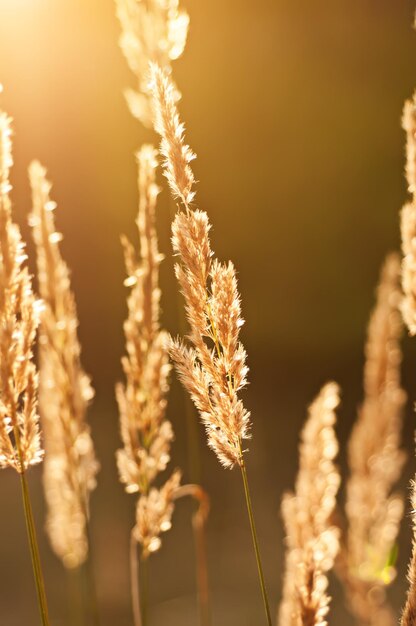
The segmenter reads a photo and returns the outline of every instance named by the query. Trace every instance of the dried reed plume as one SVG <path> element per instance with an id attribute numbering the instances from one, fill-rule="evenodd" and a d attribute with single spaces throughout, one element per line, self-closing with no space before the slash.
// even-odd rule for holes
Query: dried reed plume
<path id="1" fill-rule="evenodd" d="M 155 130 L 161 135 L 161 152 L 164 159 L 164 172 L 174 197 L 179 200 L 184 211 L 178 211 L 172 226 L 172 242 L 174 251 L 181 259 L 174 269 L 185 300 L 187 318 L 190 326 L 189 347 L 180 339 L 170 341 L 170 352 L 180 379 L 190 395 L 199 413 L 207 433 L 208 443 L 224 467 L 231 468 L 238 464 L 241 470 L 267 621 L 271 625 L 271 619 L 250 498 L 243 452 L 243 440 L 249 437 L 250 416 L 239 397 L 239 392 L 247 383 L 246 353 L 238 337 L 243 323 L 235 270 L 231 262 L 223 264 L 213 257 L 209 239 L 210 224 L 206 213 L 190 207 L 194 196 L 193 188 L 195 180 L 190 164 L 195 155 L 184 141 L 184 127 L 179 118 L 175 100 L 175 89 L 166 72 L 155 64 L 151 64 L 151 87 L 153 94 L 155 121 Z"/>
<path id="2" fill-rule="evenodd" d="M 406 149 L 406 174 L 408 190 L 412 197 L 410 201 L 403 208 L 401 214 L 401 231 L 403 256 L 402 269 L 402 286 L 404 294 L 402 309 L 403 318 L 411 335 L 416 335 L 416 92 L 412 99 L 405 102 L 402 124 L 407 136 Z"/>
<path id="3" fill-rule="evenodd" d="M 397 622 L 385 599 L 385 588 L 396 575 L 392 558 L 403 510 L 403 498 L 391 492 L 400 475 L 406 455 L 399 449 L 402 424 L 402 416 L 406 395 L 400 385 L 401 350 L 400 341 L 402 333 L 400 275 L 400 259 L 394 254 L 387 257 L 382 269 L 377 294 L 377 302 L 369 322 L 364 375 L 364 401 L 350 439 L 348 448 L 350 472 L 346 493 L 346 509 L 348 528 L 339 563 L 339 572 L 345 584 L 350 609 L 362 625 L 370 626 L 391 626 Z"/>
<path id="4" fill-rule="evenodd" d="M 43 453 L 40 438 L 39 417 L 37 411 L 38 389 L 38 376 L 33 359 L 33 347 L 39 322 L 41 304 L 33 295 L 31 277 L 25 264 L 26 258 L 25 249 L 18 226 L 11 221 L 11 209 L 9 172 L 12 165 L 11 121 L 7 114 L 0 110 L 0 467 L 11 467 L 19 473 L 21 485 L 26 525 L 36 586 L 41 619 L 43 626 L 49 626 L 48 609 L 35 527 L 26 474 L 29 467 L 42 461 Z"/>
<path id="5" fill-rule="evenodd" d="M 413 531 L 412 554 L 408 569 L 408 575 L 409 587 L 406 602 L 400 622 L 401 626 L 414 626 L 416 623 L 416 482 L 412 481 L 412 490 L 411 501 L 413 521 Z"/>
<path id="6" fill-rule="evenodd" d="M 186 310 L 190 328 L 190 340 L 192 344 L 189 348 L 180 340 L 171 340 L 170 351 L 181 380 L 191 396 L 206 428 L 209 444 L 223 465 L 230 468 L 243 463 L 242 440 L 248 437 L 249 415 L 238 396 L 238 392 L 246 385 L 247 368 L 245 364 L 246 354 L 239 340 L 239 332 L 243 323 L 235 273 L 232 263 L 222 264 L 213 257 L 209 239 L 210 224 L 206 212 L 190 209 L 190 203 L 194 196 L 193 188 L 194 178 L 189 163 L 194 156 L 183 140 L 183 126 L 179 120 L 174 99 L 174 89 L 166 74 L 159 67 L 152 65 L 152 73 L 156 118 L 156 129 L 162 137 L 161 152 L 164 157 L 165 174 L 174 196 L 182 202 L 186 212 L 178 212 L 172 226 L 172 240 L 174 252 L 179 255 L 180 263 L 176 265 L 175 271 L 186 301 Z"/>
<path id="7" fill-rule="evenodd" d="M 33 345 L 39 321 L 40 303 L 35 299 L 28 270 L 24 264 L 26 260 L 25 247 L 22 241 L 19 228 L 11 219 L 11 210 L 9 172 L 12 165 L 11 140 L 11 120 L 4 112 L 0 112 L 0 351 L 1 355 L 0 376 L 0 467 L 11 467 L 22 474 L 32 465 L 42 461 L 43 451 L 41 446 L 37 405 L 38 376 L 32 358 Z"/>
<path id="8" fill-rule="evenodd" d="M 88 553 L 87 527 L 89 514 L 89 502 L 91 491 L 96 487 L 96 474 L 99 467 L 95 457 L 93 444 L 86 418 L 87 407 L 94 394 L 89 378 L 82 369 L 80 358 L 81 350 L 77 334 L 78 321 L 74 296 L 70 284 L 69 270 L 60 253 L 59 246 L 62 236 L 55 229 L 53 210 L 57 204 L 50 199 L 51 184 L 46 178 L 46 170 L 35 160 L 29 167 L 33 206 L 30 222 L 36 247 L 39 289 L 44 305 L 41 318 L 39 355 L 40 361 L 40 377 L 39 400 L 45 442 L 44 487 L 48 510 L 46 527 L 53 550 L 67 568 L 76 568 L 86 560 Z"/>
<path id="9" fill-rule="evenodd" d="M 153 119 L 150 93 L 148 83 L 148 68 L 149 62 L 154 62 L 170 72 L 171 62 L 180 57 L 185 47 L 189 22 L 188 14 L 183 10 L 179 10 L 179 0 L 116 0 L 117 15 L 122 28 L 122 32 L 119 43 L 123 53 L 131 70 L 136 76 L 138 87 L 137 91 L 129 89 L 124 92 L 131 114 L 148 127 L 152 127 Z M 179 91 L 175 88 L 176 100 L 180 97 Z"/>
<path id="10" fill-rule="evenodd" d="M 416 335 L 416 91 L 411 99 L 405 102 L 402 124 L 407 136 L 406 151 L 406 175 L 408 186 L 408 190 L 412 197 L 411 202 L 407 203 L 402 210 L 401 217 L 401 229 L 403 258 L 402 265 L 402 284 L 404 295 L 402 306 L 403 318 L 411 335 Z M 412 490 L 413 542 L 411 559 L 408 571 L 409 588 L 406 602 L 401 620 L 401 626 L 413 626 L 416 622 L 416 523 L 415 519 L 416 503 L 416 482 L 412 482 Z"/>
<path id="11" fill-rule="evenodd" d="M 168 378 L 170 369 L 167 350 L 167 336 L 159 324 L 160 292 L 158 284 L 158 273 L 161 256 L 158 251 L 155 223 L 155 208 L 159 190 L 155 182 L 156 160 L 157 153 L 151 145 L 144 145 L 137 154 L 139 173 L 139 209 L 137 223 L 140 239 L 140 259 L 138 259 L 131 243 L 123 236 L 125 260 L 128 277 L 124 283 L 132 289 L 128 298 L 128 317 L 124 325 L 127 354 L 122 360 L 127 383 L 117 385 L 116 392 L 120 414 L 121 437 L 124 447 L 117 452 L 117 460 L 120 477 L 128 493 L 139 493 L 136 512 L 135 539 L 142 547 L 142 556 L 146 558 L 161 546 L 160 533 L 169 529 L 173 508 L 173 495 L 180 483 L 180 472 L 175 471 L 160 490 L 153 485 L 157 475 L 165 470 L 170 459 L 170 446 L 173 436 L 171 424 L 165 419 L 166 397 L 169 387 Z"/>
<path id="12" fill-rule="evenodd" d="M 284 581 L 283 596 L 279 614 L 279 626 L 325 626 L 330 600 L 327 591 L 328 582 L 327 573 L 333 566 L 339 547 L 339 530 L 330 522 L 336 503 L 336 496 L 340 482 L 340 476 L 333 461 L 339 449 L 334 429 L 336 418 L 335 410 L 339 403 L 339 389 L 335 383 L 327 383 L 309 409 L 309 417 L 301 434 L 300 455 L 300 465 L 295 487 L 295 493 L 288 493 L 283 497 L 282 510 L 287 536 L 286 569 Z"/>

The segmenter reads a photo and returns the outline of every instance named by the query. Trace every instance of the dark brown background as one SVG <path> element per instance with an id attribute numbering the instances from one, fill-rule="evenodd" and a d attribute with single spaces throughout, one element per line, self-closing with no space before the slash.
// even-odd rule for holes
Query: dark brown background
<path id="1" fill-rule="evenodd" d="M 361 398 L 362 347 L 379 266 L 386 252 L 399 246 L 398 211 L 405 198 L 403 134 L 400 128 L 401 107 L 416 85 L 416 33 L 410 28 L 415 4 L 409 0 L 314 0 L 213 0 L 209 2 L 185 1 L 192 20 L 188 46 L 173 71 L 183 93 L 181 108 L 189 141 L 197 153 L 198 201 L 212 216 L 212 243 L 220 259 L 232 258 L 238 269 L 246 323 L 242 335 L 249 354 L 251 384 L 244 397 L 253 414 L 253 437 L 247 457 L 268 584 L 273 608 L 279 600 L 282 569 L 282 530 L 278 507 L 283 490 L 292 485 L 297 463 L 297 441 L 306 406 L 323 383 L 332 377 L 343 386 L 343 399 L 338 428 L 341 444 L 341 464 L 345 462 L 345 443 Z M 131 624 L 127 553 L 134 502 L 118 484 L 113 454 L 119 443 L 113 386 L 121 376 L 119 360 L 123 350 L 122 322 L 126 312 L 119 233 L 134 235 L 136 201 L 134 149 L 154 137 L 128 115 L 121 89 L 134 83 L 117 46 L 119 31 L 112 0 L 0 0 L 0 80 L 5 87 L 1 105 L 13 116 L 15 133 L 13 175 L 15 216 L 28 239 L 27 215 L 30 205 L 26 167 L 35 156 L 48 167 L 58 205 L 57 225 L 64 234 L 63 252 L 72 269 L 86 369 L 92 374 L 97 393 L 90 418 L 102 469 L 92 503 L 93 546 L 103 626 Z M 222 470 L 207 448 L 201 431 L 202 481 L 213 499 L 209 531 L 210 573 L 216 626 L 258 626 L 263 618 L 239 474 Z M 10 470 L 0 475 L 0 626 L 35 626 L 38 622 L 17 478 Z M 152 625 L 196 625 L 195 590 L 189 503 L 177 507 L 173 530 L 164 537 L 164 549 L 151 560 Z M 42 533 L 44 511 L 38 467 L 30 474 L 54 626 L 67 625 L 66 576 Z M 164 323 L 172 333 L 178 329 L 177 297 L 169 244 L 171 206 L 166 189 L 160 197 L 159 218 L 160 247 L 167 255 L 162 272 Z M 413 416 L 410 408 L 415 398 L 416 343 L 405 340 L 405 374 L 410 394 L 404 441 L 411 458 L 404 471 L 403 491 L 413 472 Z M 169 410 L 176 432 L 173 460 L 187 472 L 187 442 L 182 391 L 174 381 Z M 410 536 L 408 515 L 403 524 L 398 580 L 390 593 L 398 611 L 403 602 Z M 352 625 L 335 582 L 331 624 Z"/>

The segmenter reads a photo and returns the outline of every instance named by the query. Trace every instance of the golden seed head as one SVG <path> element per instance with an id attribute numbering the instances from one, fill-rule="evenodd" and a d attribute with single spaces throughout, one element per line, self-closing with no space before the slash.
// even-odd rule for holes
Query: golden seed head
<path id="1" fill-rule="evenodd" d="M 39 303 L 33 294 L 31 278 L 25 265 L 26 258 L 25 249 L 18 226 L 11 221 L 11 211 L 9 171 L 12 165 L 11 120 L 4 112 L 0 112 L 0 365 L 0 467 L 12 467 L 19 473 L 26 471 L 29 466 L 41 462 L 43 457 L 37 409 L 38 376 L 33 359 L 33 347 L 39 322 Z"/>
<path id="2" fill-rule="evenodd" d="M 39 289 L 44 305 L 41 317 L 39 358 L 40 362 L 40 378 L 39 401 L 45 441 L 44 488 L 48 508 L 46 527 L 54 551 L 67 568 L 77 567 L 87 559 L 88 547 L 86 527 L 88 522 L 90 493 L 96 487 L 96 475 L 99 468 L 86 416 L 88 406 L 94 394 L 89 378 L 81 367 L 81 349 L 77 334 L 78 321 L 74 295 L 71 289 L 68 267 L 62 258 L 59 247 L 62 236 L 56 232 L 53 212 L 57 205 L 50 198 L 51 183 L 47 180 L 45 168 L 35 161 L 30 165 L 29 172 L 32 191 L 33 207 L 30 222 L 36 247 Z"/>
<path id="3" fill-rule="evenodd" d="M 129 89 L 124 92 L 131 114 L 147 127 L 151 127 L 153 123 L 153 115 L 149 85 L 149 62 L 156 62 L 170 74 L 171 68 L 171 63 L 182 55 L 186 42 L 189 23 L 189 17 L 185 10 L 180 9 L 178 0 L 123 0 L 116 0 L 116 10 L 122 31 L 119 42 L 122 51 L 129 67 L 136 77 L 137 83 L 137 90 Z M 180 97 L 179 91 L 175 88 L 176 100 Z"/>
<path id="4" fill-rule="evenodd" d="M 300 464 L 294 492 L 285 495 L 282 502 L 282 512 L 287 535 L 286 563 L 283 594 L 279 615 L 279 625 L 284 626 L 326 626 L 330 600 L 327 590 L 328 583 L 327 572 L 332 568 L 339 549 L 339 530 L 333 525 L 331 520 L 336 504 L 336 497 L 340 482 L 340 474 L 333 461 L 339 449 L 334 429 L 336 418 L 335 410 L 339 403 L 339 387 L 334 383 L 327 383 L 309 409 L 309 416 L 301 435 L 300 452 Z"/>

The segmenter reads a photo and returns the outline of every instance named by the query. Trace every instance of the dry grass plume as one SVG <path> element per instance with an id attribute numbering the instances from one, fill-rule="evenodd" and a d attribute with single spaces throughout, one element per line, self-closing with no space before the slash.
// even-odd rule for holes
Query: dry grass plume
<path id="1" fill-rule="evenodd" d="M 46 177 L 46 171 L 39 162 L 33 161 L 29 169 L 33 207 L 30 222 L 36 247 L 39 291 L 44 304 L 41 319 L 39 348 L 40 368 L 40 386 L 39 393 L 40 409 L 45 441 L 44 488 L 48 507 L 46 527 L 52 547 L 67 568 L 79 567 L 86 559 L 88 554 L 87 526 L 89 515 L 89 502 L 91 491 L 96 487 L 96 475 L 99 468 L 95 455 L 89 426 L 86 420 L 88 406 L 94 394 L 89 378 L 83 370 L 80 359 L 81 349 L 77 334 L 78 321 L 74 295 L 71 289 L 69 270 L 61 255 L 59 246 L 62 236 L 55 230 L 54 213 L 57 204 L 50 199 L 51 184 Z"/>
<path id="2" fill-rule="evenodd" d="M 172 61 L 180 57 L 185 47 L 188 31 L 189 17 L 185 10 L 179 9 L 179 0 L 116 0 L 116 11 L 122 30 L 119 43 L 128 65 L 135 76 L 137 81 L 137 90 L 128 89 L 124 92 L 131 114 L 147 127 L 153 127 L 153 116 L 151 102 L 151 94 L 148 83 L 148 70 L 149 62 L 157 63 L 167 71 L 170 71 Z M 176 100 L 180 97 L 179 91 L 175 88 Z"/>
<path id="3" fill-rule="evenodd" d="M 38 376 L 33 359 L 33 347 L 39 322 L 40 304 L 33 294 L 31 277 L 25 264 L 26 258 L 25 248 L 18 226 L 12 222 L 10 193 L 11 189 L 9 174 L 12 164 L 11 121 L 5 112 L 0 112 L 0 417 L 0 467 L 11 467 L 22 474 L 32 465 L 41 462 L 43 458 L 43 451 L 40 438 L 39 419 L 37 410 Z"/>
<path id="4" fill-rule="evenodd" d="M 164 172 L 174 197 L 179 199 L 184 211 L 178 211 L 172 226 L 172 240 L 174 252 L 180 257 L 175 270 L 185 300 L 187 317 L 190 327 L 189 337 L 191 345 L 187 347 L 181 340 L 171 340 L 170 352 L 181 380 L 195 404 L 206 429 L 209 444 L 223 465 L 230 468 L 237 464 L 241 466 L 243 457 L 242 443 L 249 435 L 249 414 L 238 395 L 240 390 L 247 384 L 246 352 L 239 340 L 240 329 L 243 323 L 235 270 L 232 263 L 224 264 L 213 258 L 209 237 L 210 224 L 206 213 L 192 207 L 194 178 L 190 163 L 195 156 L 184 141 L 184 127 L 180 121 L 175 102 L 174 88 L 166 73 L 156 65 L 152 65 L 152 83 L 155 111 L 155 127 L 161 136 L 161 152 L 164 158 Z"/>
<path id="5" fill-rule="evenodd" d="M 156 152 L 152 146 L 144 145 L 137 155 L 139 174 L 139 210 L 137 222 L 140 240 L 140 260 L 133 246 L 124 236 L 123 241 L 128 276 L 125 283 L 131 290 L 128 299 L 128 317 L 124 325 L 127 354 L 122 360 L 127 383 L 117 385 L 116 392 L 120 415 L 120 424 L 123 447 L 116 453 L 120 478 L 128 493 L 139 493 L 136 512 L 135 538 L 140 543 L 144 557 L 157 550 L 161 545 L 160 533 L 169 529 L 173 508 L 173 495 L 180 482 L 180 473 L 176 470 L 161 489 L 154 487 L 154 481 L 166 468 L 170 459 L 170 447 L 173 436 L 172 424 L 165 419 L 166 397 L 169 387 L 168 378 L 170 370 L 167 348 L 167 333 L 160 329 L 159 317 L 160 307 L 160 292 L 158 282 L 158 268 L 162 258 L 158 251 L 155 223 L 156 202 L 159 191 L 155 181 L 155 174 L 157 165 Z"/>
<path id="6" fill-rule="evenodd" d="M 280 626 L 326 626 L 330 600 L 327 590 L 328 582 L 327 573 L 333 566 L 339 547 L 339 530 L 332 524 L 331 519 L 336 503 L 336 496 L 340 482 L 340 475 L 334 464 L 334 459 L 338 451 L 338 445 L 334 429 L 336 418 L 335 410 L 339 403 L 339 391 L 336 383 L 327 383 L 309 409 L 309 416 L 301 435 L 299 470 L 295 486 L 295 492 L 286 494 L 282 502 L 282 511 L 287 535 L 286 564 L 283 592 L 278 621 Z"/>

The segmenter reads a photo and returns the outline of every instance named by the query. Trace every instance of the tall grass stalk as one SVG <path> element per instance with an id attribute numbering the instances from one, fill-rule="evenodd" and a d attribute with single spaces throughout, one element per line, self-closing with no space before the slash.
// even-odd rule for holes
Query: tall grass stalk
<path id="1" fill-rule="evenodd" d="M 36 531 L 26 474 L 23 470 L 20 474 L 20 478 L 22 493 L 23 504 L 27 533 L 29 543 L 34 576 L 41 619 L 42 626 L 50 626 L 47 601 L 44 582 Z"/>
<path id="2" fill-rule="evenodd" d="M 241 300 L 238 290 L 235 269 L 232 263 L 222 263 L 214 257 L 209 238 L 210 225 L 208 215 L 194 206 L 195 192 L 195 178 L 190 164 L 196 156 L 184 140 L 184 126 L 180 119 L 176 104 L 174 86 L 166 72 L 157 65 L 151 64 L 151 81 L 154 103 L 155 129 L 161 137 L 160 151 L 164 159 L 164 171 L 173 197 L 179 201 L 182 210 L 178 210 L 172 225 L 172 246 L 180 261 L 175 265 L 175 272 L 185 300 L 186 315 L 190 328 L 187 338 L 189 342 L 179 339 L 170 339 L 170 355 L 175 364 L 179 377 L 199 412 L 201 420 L 205 426 L 209 445 L 225 468 L 233 469 L 237 464 L 241 469 L 261 588 L 268 625 L 271 626 L 271 618 L 254 520 L 241 441 L 250 437 L 250 415 L 239 396 L 239 391 L 247 385 L 246 353 L 239 339 L 240 328 L 243 324 L 241 313 Z"/>
<path id="3" fill-rule="evenodd" d="M 88 624 L 95 626 L 100 626 L 100 621 L 99 608 L 97 594 L 97 589 L 93 565 L 93 561 L 91 547 L 91 538 L 89 528 L 89 523 L 87 523 L 86 530 L 89 549 L 86 561 L 80 566 L 83 573 L 85 583 L 83 587 L 84 589 L 84 603 L 88 617 Z"/>
<path id="4" fill-rule="evenodd" d="M 1 408 L 0 431 L 0 468 L 12 467 L 20 476 L 24 512 L 42 625 L 49 626 L 48 609 L 35 527 L 26 474 L 29 467 L 42 461 L 44 453 L 41 444 L 39 420 L 37 409 L 38 374 L 33 359 L 33 348 L 39 323 L 40 304 L 33 294 L 31 277 L 25 264 L 26 256 L 19 228 L 12 220 L 10 169 L 13 165 L 11 120 L 5 112 L 0 111 L 0 314 L 0 400 Z"/>
<path id="5" fill-rule="evenodd" d="M 255 555 L 257 566 L 259 580 L 262 596 L 264 608 L 268 625 L 268 626 L 272 626 L 271 614 L 270 609 L 267 590 L 264 575 L 257 534 L 253 511 L 246 467 L 243 455 L 242 448 L 240 442 L 240 448 L 241 456 L 240 467 L 243 483 L 246 503 Z"/>
<path id="6" fill-rule="evenodd" d="M 139 571 L 138 545 L 132 530 L 130 537 L 130 572 L 131 594 L 134 626 L 142 626 L 141 603 L 140 604 Z"/>
<path id="7" fill-rule="evenodd" d="M 142 626 L 147 626 L 148 618 L 149 594 L 149 567 L 148 558 L 141 554 L 139 560 L 140 566 L 139 579 L 139 583 L 141 602 L 141 612 Z"/>
<path id="8" fill-rule="evenodd" d="M 80 568 L 75 569 L 66 569 L 67 579 L 67 597 L 68 607 L 69 623 L 73 626 L 86 626 L 85 619 L 85 614 L 83 609 L 82 586 L 82 573 Z"/>

